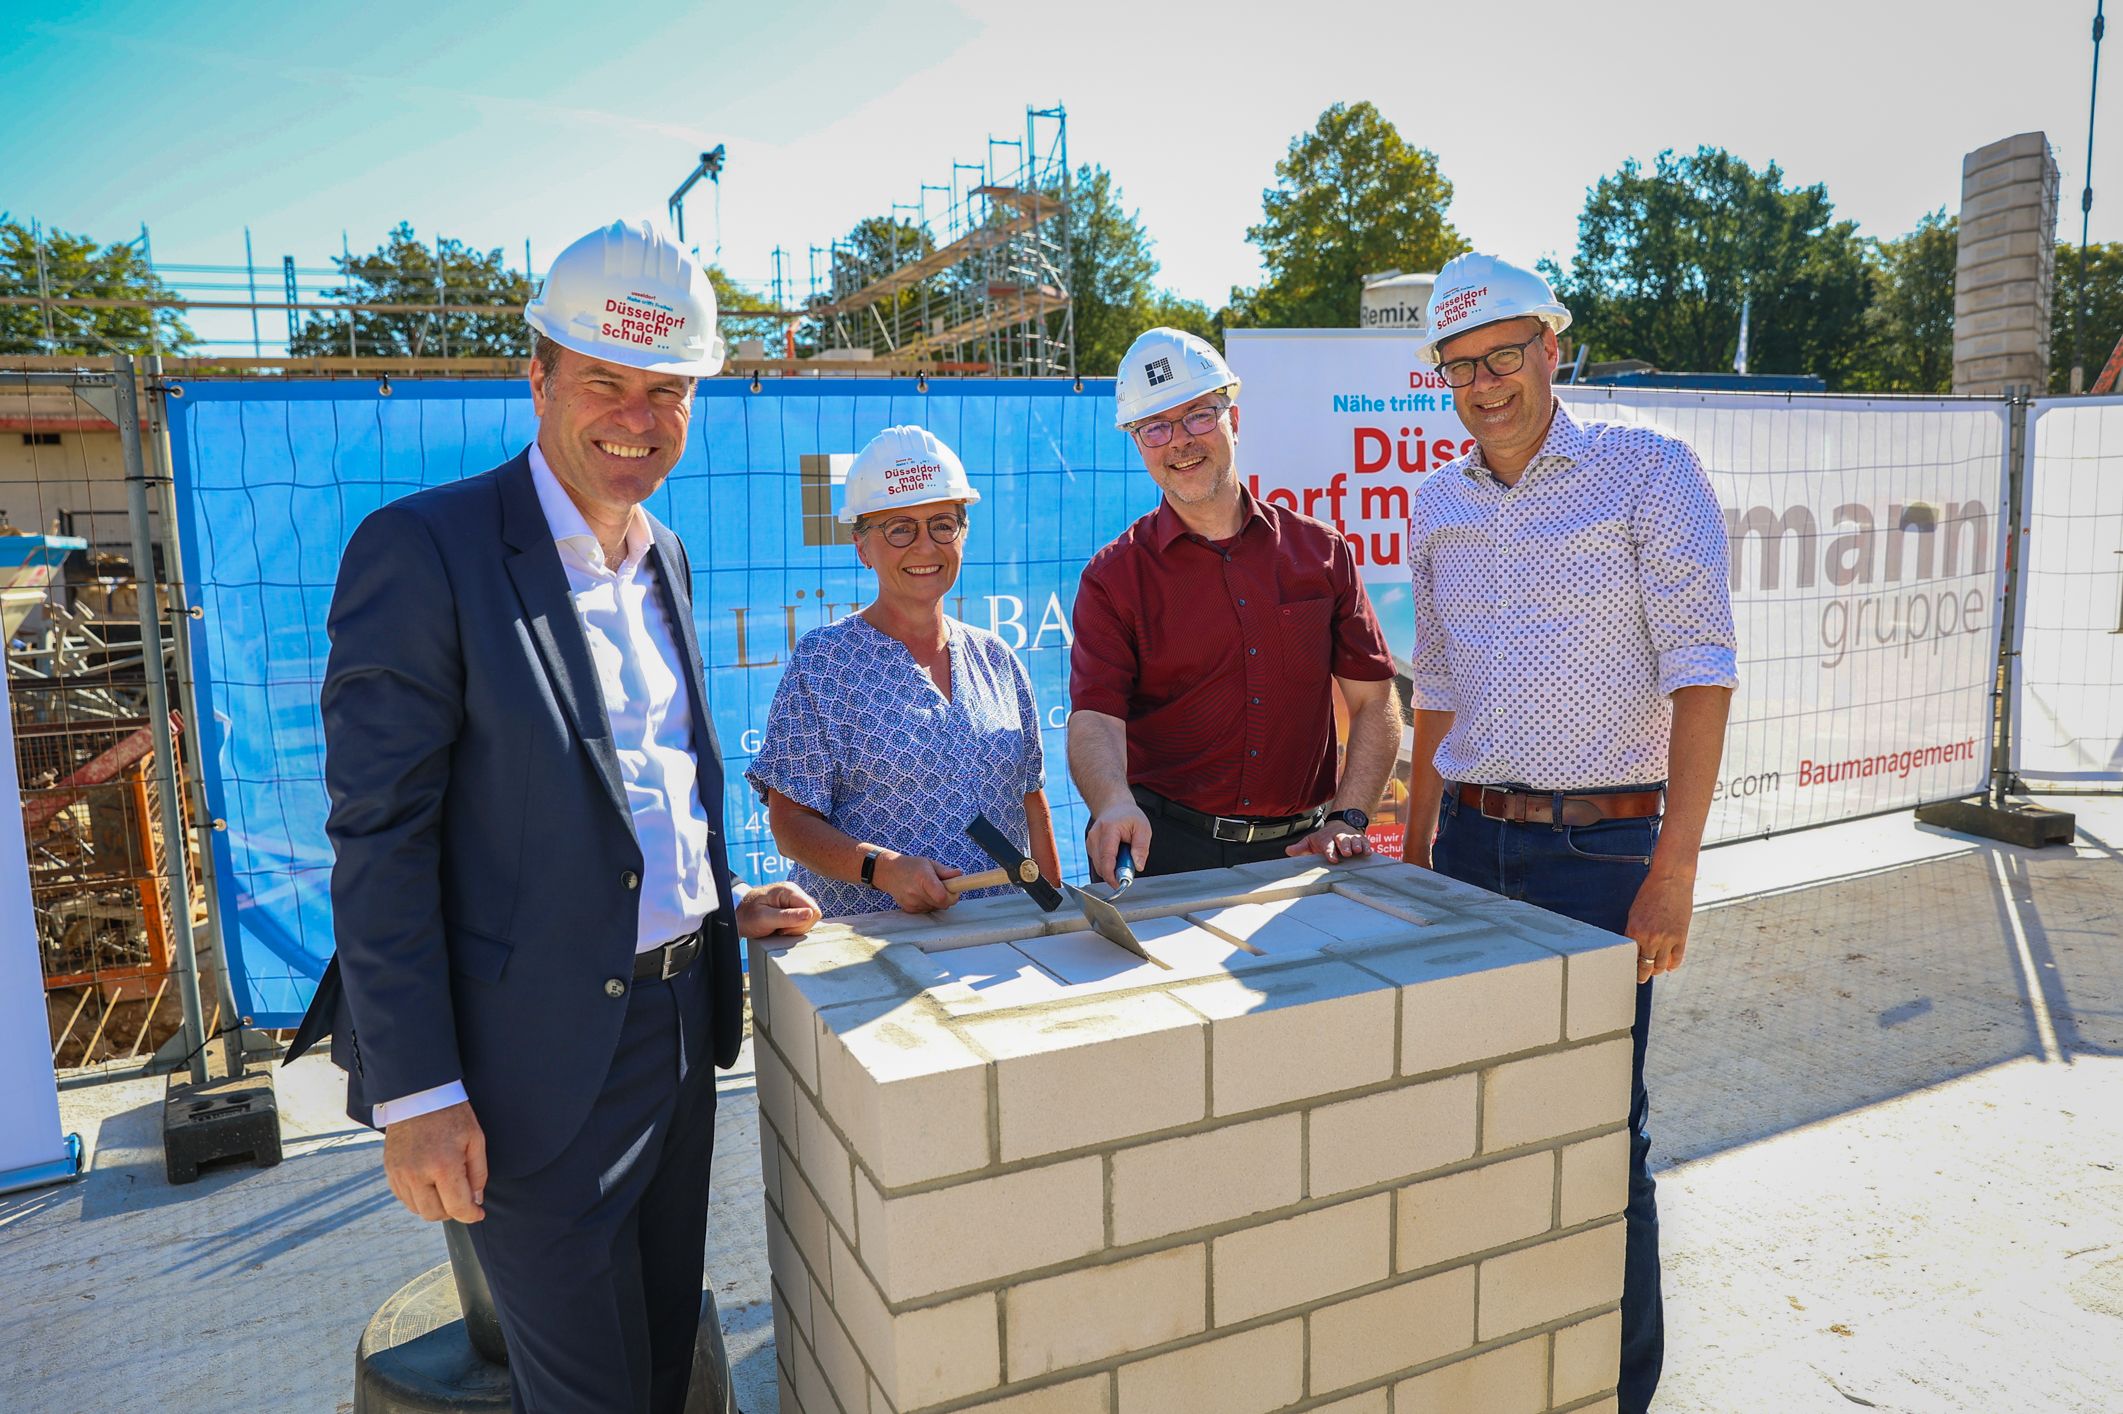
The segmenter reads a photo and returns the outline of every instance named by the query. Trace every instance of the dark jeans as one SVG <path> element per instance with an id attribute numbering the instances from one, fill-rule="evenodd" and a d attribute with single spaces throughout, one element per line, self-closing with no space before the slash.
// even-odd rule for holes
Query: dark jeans
<path id="1" fill-rule="evenodd" d="M 1622 932 L 1634 897 L 1646 878 L 1659 824 L 1654 820 L 1615 821 L 1579 827 L 1500 823 L 1462 805 L 1448 790 L 1433 851 L 1433 865 L 1442 874 L 1610 931 Z M 1627 1206 L 1619 1397 L 1621 1414 L 1642 1414 L 1649 1406 L 1663 1360 L 1663 1317 L 1659 1272 L 1655 1184 L 1649 1172 L 1648 1100 L 1644 1072 L 1653 985 L 1644 981 L 1637 989 L 1633 1030 L 1633 1084 L 1630 1110 L 1631 1164 Z"/>

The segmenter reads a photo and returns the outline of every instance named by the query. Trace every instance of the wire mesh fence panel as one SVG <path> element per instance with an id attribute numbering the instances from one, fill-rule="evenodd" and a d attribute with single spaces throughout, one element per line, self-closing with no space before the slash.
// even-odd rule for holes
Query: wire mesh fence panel
<path id="1" fill-rule="evenodd" d="M 2016 774 L 2031 783 L 2097 787 L 2123 784 L 2123 397 L 2038 400 L 2030 410 L 2024 522 L 2021 614 L 2017 627 L 2013 761 Z"/>
<path id="2" fill-rule="evenodd" d="M 1701 459 L 1725 514 L 1740 677 L 1706 838 L 1716 843 L 1838 821 L 1972 793 L 1982 786 L 1989 763 L 1999 637 L 2007 409 L 2002 401 L 1763 397 L 1574 387 L 1561 393 L 1577 415 L 1651 425 L 1687 441 Z"/>
<path id="3" fill-rule="evenodd" d="M 0 388 L 0 619 L 35 922 L 55 1066 L 66 1068 L 145 1058 L 180 1027 L 182 1017 L 174 983 L 175 930 L 191 919 L 195 900 L 172 897 L 172 842 L 164 831 L 160 783 L 155 776 L 137 583 L 118 429 L 56 376 L 38 386 Z M 189 753 L 184 721 L 171 717 L 179 758 Z M 167 633 L 170 604 L 157 596 Z M 158 667 L 171 682 L 168 655 Z"/>
<path id="4" fill-rule="evenodd" d="M 723 812 L 735 872 L 759 883 L 786 869 L 743 772 L 758 747 L 776 685 L 798 636 L 866 604 L 874 586 L 831 514 L 848 457 L 886 425 L 920 422 L 959 452 L 983 498 L 971 515 L 960 579 L 945 612 L 1003 636 L 1029 667 L 1041 715 L 1048 784 L 1065 871 L 1081 878 L 1084 813 L 1068 785 L 1063 734 L 1071 610 L 1079 572 L 1092 553 L 1153 504 L 1157 493 L 1114 424 L 1111 380 L 927 380 L 767 380 L 757 393 L 732 378 L 700 383 L 686 453 L 647 508 L 686 541 L 710 709 L 727 765 Z M 316 704 L 329 650 L 324 627 L 341 552 L 366 513 L 408 492 L 482 472 L 523 450 L 536 426 L 523 384 L 436 380 L 297 382 L 184 379 L 168 396 L 187 582 L 203 617 L 192 635 L 211 813 L 227 825 L 215 834 L 217 881 L 239 1002 L 261 1027 L 293 1024 L 332 951 L 322 734 Z"/>

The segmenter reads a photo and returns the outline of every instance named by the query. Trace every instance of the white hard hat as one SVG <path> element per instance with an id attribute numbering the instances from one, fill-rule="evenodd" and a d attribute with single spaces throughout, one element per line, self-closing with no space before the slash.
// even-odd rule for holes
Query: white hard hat
<path id="1" fill-rule="evenodd" d="M 579 238 L 556 257 L 538 294 L 525 306 L 525 318 L 535 330 L 564 347 L 594 359 L 656 373 L 700 377 L 718 373 L 724 358 L 724 343 L 716 331 L 717 302 L 706 272 L 671 232 L 650 221 L 618 222 Z"/>
<path id="2" fill-rule="evenodd" d="M 871 439 L 855 457 L 846 476 L 838 522 L 851 525 L 864 515 L 896 508 L 948 500 L 972 503 L 980 501 L 958 456 L 934 434 L 916 425 L 888 427 Z"/>
<path id="3" fill-rule="evenodd" d="M 1121 359 L 1116 386 L 1116 426 L 1123 427 L 1182 405 L 1208 393 L 1228 387 L 1235 398 L 1240 382 L 1216 349 L 1203 339 L 1175 328 L 1159 326 L 1138 335 Z"/>
<path id="4" fill-rule="evenodd" d="M 1489 255 L 1468 252 L 1449 261 L 1437 276 L 1427 307 L 1428 329 L 1419 337 L 1418 356 L 1435 361 L 1439 344 L 1470 330 L 1504 320 L 1535 315 L 1558 335 L 1571 324 L 1571 316 L 1542 275 Z"/>

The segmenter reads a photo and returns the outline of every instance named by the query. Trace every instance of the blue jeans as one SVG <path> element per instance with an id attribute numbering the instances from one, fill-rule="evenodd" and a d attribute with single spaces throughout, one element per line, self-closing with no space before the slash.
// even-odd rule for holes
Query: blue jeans
<path id="1" fill-rule="evenodd" d="M 1646 878 L 1659 827 L 1657 820 L 1610 821 L 1584 827 L 1516 824 L 1493 820 L 1462 804 L 1448 787 L 1433 853 L 1433 866 L 1442 874 L 1610 931 L 1623 932 L 1634 897 Z M 1638 984 L 1632 1033 L 1631 1164 L 1625 1221 L 1626 1244 L 1618 1405 L 1623 1414 L 1642 1414 L 1649 1406 L 1663 1361 L 1663 1317 L 1659 1272 L 1655 1184 L 1649 1172 L 1648 1101 L 1644 1073 L 1653 987 L 1649 981 Z"/>

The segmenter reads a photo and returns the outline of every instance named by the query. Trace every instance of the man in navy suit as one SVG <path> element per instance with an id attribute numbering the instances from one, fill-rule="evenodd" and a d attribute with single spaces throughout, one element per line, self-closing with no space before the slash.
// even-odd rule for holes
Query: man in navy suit
<path id="1" fill-rule="evenodd" d="M 296 1046 L 330 1028 L 334 1059 L 349 1072 L 349 1114 L 385 1130 L 384 1167 L 393 1193 L 420 1217 L 468 1223 L 507 1336 L 517 1411 L 682 1409 L 700 1308 L 717 1068 L 735 1060 L 743 1030 L 738 938 L 806 931 L 819 914 L 803 891 L 785 882 L 738 893 L 721 832 L 722 763 L 707 711 L 683 545 L 642 508 L 684 452 L 695 379 L 721 366 L 712 289 L 699 265 L 664 231 L 618 223 L 568 247 L 525 314 L 537 334 L 529 383 L 540 426 L 532 447 L 493 471 L 395 500 L 364 519 L 345 551 L 329 619 L 332 648 L 322 693 L 337 952 Z"/>

